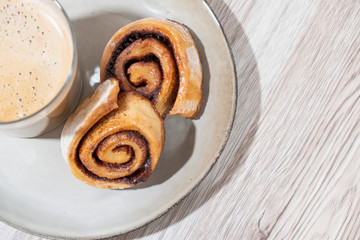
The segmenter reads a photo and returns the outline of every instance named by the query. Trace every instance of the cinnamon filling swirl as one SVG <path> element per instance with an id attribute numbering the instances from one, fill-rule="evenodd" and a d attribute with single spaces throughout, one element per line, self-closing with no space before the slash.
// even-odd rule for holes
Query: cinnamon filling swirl
<path id="1" fill-rule="evenodd" d="M 62 147 L 64 158 L 67 160 L 71 170 L 76 177 L 92 186 L 103 188 L 126 188 L 147 180 L 155 167 L 160 156 L 165 140 L 165 136 L 163 120 L 157 112 L 150 101 L 136 92 L 126 92 L 118 94 L 119 89 L 117 80 L 111 79 L 102 83 L 97 89 L 92 96 L 83 102 L 68 120 L 64 127 L 61 138 Z M 79 130 L 72 131 L 74 127 Z"/>
<path id="2" fill-rule="evenodd" d="M 153 18 L 147 18 L 132 23 L 120 29 L 110 40 L 105 48 L 101 62 L 101 81 L 112 78 L 118 79 L 121 91 L 136 91 L 152 101 L 160 115 L 165 118 L 167 114 L 178 115 L 190 118 L 196 118 L 200 108 L 202 96 L 202 68 L 198 52 L 191 34 L 185 26 L 172 21 Z"/>

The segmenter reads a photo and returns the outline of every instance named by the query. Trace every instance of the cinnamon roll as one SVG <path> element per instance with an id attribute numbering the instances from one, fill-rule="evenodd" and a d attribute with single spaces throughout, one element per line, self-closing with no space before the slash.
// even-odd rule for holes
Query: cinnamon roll
<path id="1" fill-rule="evenodd" d="M 109 78 L 114 78 L 118 80 L 122 92 L 132 91 L 136 91 L 153 102 L 157 110 L 163 118 L 168 114 L 175 115 L 180 115 L 189 118 L 196 118 L 200 108 L 202 97 L 202 68 L 198 52 L 193 39 L 188 29 L 183 25 L 173 21 L 154 18 L 146 18 L 129 24 L 117 31 L 112 37 L 104 50 L 101 62 L 101 82 Z"/>
<path id="2" fill-rule="evenodd" d="M 61 135 L 61 147 L 63 156 L 66 160 L 73 174 L 82 181 L 94 187 L 113 189 L 126 188 L 133 186 L 138 183 L 146 181 L 154 169 L 160 156 L 165 140 L 165 136 L 163 120 L 149 100 L 138 93 L 133 91 L 119 93 L 118 81 L 114 79 L 109 79 L 100 84 L 93 94 L 82 103 L 66 122 Z"/>

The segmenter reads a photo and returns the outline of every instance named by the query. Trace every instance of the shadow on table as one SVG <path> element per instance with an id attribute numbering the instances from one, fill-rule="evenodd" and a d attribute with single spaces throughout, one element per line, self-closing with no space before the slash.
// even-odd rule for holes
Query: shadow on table
<path id="1" fill-rule="evenodd" d="M 229 183 L 232 178 L 236 176 L 236 171 L 238 171 L 246 160 L 257 130 L 258 122 L 260 116 L 261 98 L 260 79 L 257 67 L 257 63 L 253 52 L 247 37 L 240 23 L 227 5 L 221 1 L 217 1 L 217 3 L 210 3 L 223 27 L 227 39 L 232 50 L 237 73 L 238 92 L 237 103 L 236 116 L 230 136 L 229 143 L 225 148 L 223 156 L 227 155 L 227 158 L 221 157 L 210 173 L 205 179 L 187 198 L 165 215 L 144 227 L 123 235 L 111 238 L 111 240 L 130 239 L 134 239 L 154 234 L 180 221 L 207 202 Z"/>

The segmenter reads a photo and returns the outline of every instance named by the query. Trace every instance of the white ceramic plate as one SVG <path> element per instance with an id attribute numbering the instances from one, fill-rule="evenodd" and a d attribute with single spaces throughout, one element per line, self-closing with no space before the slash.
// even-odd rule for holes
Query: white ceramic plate
<path id="1" fill-rule="evenodd" d="M 60 153 L 59 138 L 62 126 L 47 134 L 33 139 L 20 139 L 0 134 L 0 219 L 6 223 L 19 229 L 37 235 L 56 238 L 94 238 L 107 237 L 127 232 L 140 227 L 160 216 L 182 199 L 202 181 L 220 155 L 228 137 L 234 115 L 236 100 L 236 82 L 233 63 L 227 43 L 219 24 L 206 3 L 201 0 L 81 0 L 60 0 L 63 6 L 72 20 L 76 34 L 80 61 L 83 73 L 83 88 L 81 100 L 91 93 L 98 79 L 98 69 L 103 49 L 114 32 L 131 21 L 146 17 L 159 17 L 172 19 L 185 24 L 191 29 L 200 52 L 204 73 L 204 100 L 201 119 L 192 121 L 181 117 L 167 117 L 166 122 L 166 145 L 157 167 L 148 181 L 133 189 L 123 190 L 106 190 L 94 188 L 78 180 L 72 175 Z"/>

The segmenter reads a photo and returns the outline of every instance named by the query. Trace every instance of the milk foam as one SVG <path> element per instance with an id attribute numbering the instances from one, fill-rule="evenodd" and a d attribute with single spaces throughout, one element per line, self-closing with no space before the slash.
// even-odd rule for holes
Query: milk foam
<path id="1" fill-rule="evenodd" d="M 35 113 L 49 103 L 57 94 L 64 84 L 71 66 L 73 48 L 70 35 L 62 19 L 51 9 L 40 1 L 28 0 L 0 0 L 0 122 L 13 121 Z"/>

